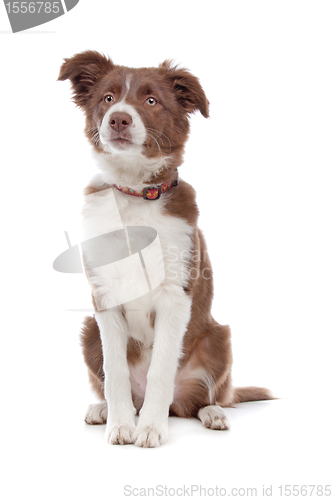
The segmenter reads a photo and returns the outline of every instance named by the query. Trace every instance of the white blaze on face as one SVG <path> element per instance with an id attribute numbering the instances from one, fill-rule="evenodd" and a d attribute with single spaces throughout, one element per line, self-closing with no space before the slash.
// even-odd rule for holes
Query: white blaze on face
<path id="1" fill-rule="evenodd" d="M 130 88 L 130 86 L 132 75 L 130 74 L 126 76 L 126 84 L 125 82 L 126 88 L 126 93 L 124 97 L 124 99 L 126 99 L 128 92 Z"/>
<path id="2" fill-rule="evenodd" d="M 100 138 L 104 151 L 109 153 L 116 152 L 128 153 L 141 152 L 141 147 L 146 139 L 146 130 L 140 115 L 132 105 L 126 103 L 126 98 L 130 88 L 131 79 L 132 75 L 127 75 L 125 84 L 126 88 L 126 92 L 125 95 L 121 101 L 111 106 L 110 108 L 104 116 L 100 128 Z M 129 126 L 129 130 L 131 138 L 131 142 L 125 148 L 121 147 L 111 139 L 110 115 L 117 112 L 126 113 L 131 116 L 133 122 Z"/>

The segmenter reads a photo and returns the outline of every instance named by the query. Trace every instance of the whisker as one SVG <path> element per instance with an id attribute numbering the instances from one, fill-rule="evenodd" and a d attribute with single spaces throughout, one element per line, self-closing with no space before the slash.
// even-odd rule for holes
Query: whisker
<path id="1" fill-rule="evenodd" d="M 157 145 L 160 152 L 161 157 L 162 156 L 162 152 L 159 144 L 156 139 L 152 134 L 151 136 L 151 133 L 146 134 L 149 136 L 147 137 L 149 137 L 155 141 Z"/>
<path id="2" fill-rule="evenodd" d="M 164 143 L 162 139 L 157 135 L 155 130 L 151 128 L 147 127 L 147 131 L 148 129 L 151 133 L 153 135 L 158 139 L 160 140 L 163 145 L 164 145 Z"/>
<path id="3" fill-rule="evenodd" d="M 86 132 L 90 133 L 88 132 L 92 133 L 94 130 L 95 132 L 92 136 L 91 134 L 90 140 L 94 146 L 95 145 L 96 147 L 100 147 L 100 143 L 99 130 L 95 127 L 93 127 Z"/>
<path id="4" fill-rule="evenodd" d="M 164 144 L 160 137 L 158 137 L 152 130 L 154 129 L 150 129 L 148 126 L 147 129 L 148 131 L 149 129 L 150 135 L 151 137 L 155 137 L 155 138 L 158 142 L 160 141 L 163 146 Z"/>
<path id="5" fill-rule="evenodd" d="M 94 131 L 98 131 L 98 129 L 96 126 L 92 127 L 85 132 L 88 133 L 88 134 Z"/>
<path id="6" fill-rule="evenodd" d="M 164 145 L 163 141 L 155 134 L 154 133 L 150 131 L 150 136 L 155 138 L 157 141 L 157 142 L 161 141 L 161 144 Z"/>
<path id="7" fill-rule="evenodd" d="M 170 151 L 171 149 L 171 142 L 167 135 L 166 135 L 163 133 L 159 131 L 158 130 L 151 127 L 148 127 L 146 128 L 152 132 L 154 132 L 161 135 L 166 138 L 169 143 Z M 160 139 L 162 142 L 163 143 L 162 139 Z"/>

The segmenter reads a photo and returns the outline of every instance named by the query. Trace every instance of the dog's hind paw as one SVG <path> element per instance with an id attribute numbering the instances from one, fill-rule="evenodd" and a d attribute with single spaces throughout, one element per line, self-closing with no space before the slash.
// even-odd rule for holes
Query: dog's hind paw
<path id="1" fill-rule="evenodd" d="M 198 413 L 198 418 L 201 420 L 205 427 L 215 430 L 226 430 L 230 428 L 230 422 L 228 418 L 227 414 L 224 409 L 220 406 L 216 405 L 210 405 L 200 409 Z"/>
<path id="2" fill-rule="evenodd" d="M 105 424 L 107 420 L 107 405 L 106 401 L 103 402 L 89 405 L 85 417 L 85 422 L 90 425 Z"/>

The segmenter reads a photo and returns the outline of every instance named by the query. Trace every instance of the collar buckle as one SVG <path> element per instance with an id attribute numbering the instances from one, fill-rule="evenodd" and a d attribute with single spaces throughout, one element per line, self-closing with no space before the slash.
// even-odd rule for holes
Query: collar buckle
<path id="1" fill-rule="evenodd" d="M 160 185 L 155 186 L 157 187 L 147 187 L 143 189 L 143 199 L 153 201 L 159 199 L 161 195 L 162 191 L 162 186 Z M 154 197 L 150 197 L 149 194 L 153 194 L 152 191 L 158 191 L 157 195 Z"/>

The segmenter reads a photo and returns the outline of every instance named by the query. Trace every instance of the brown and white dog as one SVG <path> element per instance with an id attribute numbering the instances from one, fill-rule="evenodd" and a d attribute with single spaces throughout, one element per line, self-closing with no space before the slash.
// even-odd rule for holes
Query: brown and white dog
<path id="1" fill-rule="evenodd" d="M 83 214 L 83 227 L 85 240 L 126 227 L 149 226 L 157 232 L 162 258 L 159 262 L 156 252 L 145 256 L 145 276 L 150 266 L 163 267 L 163 278 L 157 286 L 152 285 L 139 297 L 121 302 L 120 297 L 132 298 L 130 281 L 122 280 L 105 266 L 94 269 L 89 246 L 82 250 L 86 273 L 92 287 L 95 316 L 85 318 L 82 334 L 82 346 L 92 385 L 102 402 L 89 406 L 86 418 L 88 424 L 106 423 L 106 438 L 111 445 L 132 443 L 144 447 L 155 447 L 168 441 L 168 414 L 183 417 L 197 416 L 209 429 L 223 430 L 230 428 L 225 408 L 239 402 L 272 399 L 269 390 L 254 387 L 234 388 L 231 382 L 232 352 L 229 326 L 220 326 L 211 315 L 213 288 L 212 272 L 203 236 L 197 225 L 198 211 L 194 189 L 183 180 L 178 181 L 178 168 L 182 162 L 184 148 L 189 132 L 189 115 L 198 110 L 205 117 L 209 117 L 209 103 L 198 79 L 186 70 L 177 67 L 166 61 L 156 68 L 130 68 L 116 65 L 108 58 L 94 51 L 86 51 L 64 61 L 58 80 L 70 79 L 74 93 L 73 100 L 86 114 L 85 134 L 92 145 L 100 173 L 96 175 L 86 189 L 86 203 Z M 136 426 L 135 416 L 139 410 L 140 416 Z M 101 253 L 106 252 L 99 240 Z M 134 265 L 132 276 L 138 271 Z"/>

